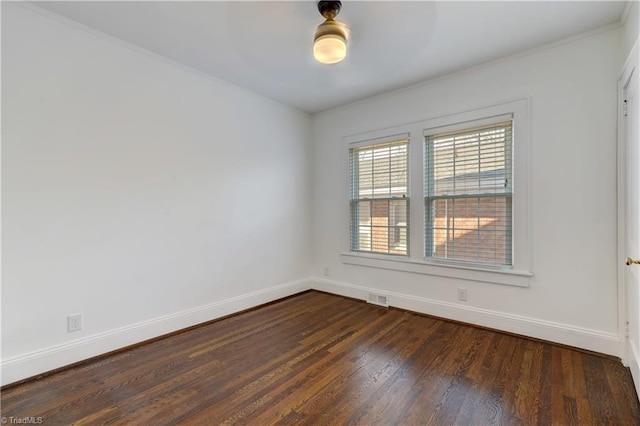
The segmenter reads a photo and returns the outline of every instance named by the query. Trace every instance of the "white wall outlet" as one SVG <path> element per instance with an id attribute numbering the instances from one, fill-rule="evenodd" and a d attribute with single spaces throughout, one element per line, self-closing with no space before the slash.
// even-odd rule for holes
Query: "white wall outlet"
<path id="1" fill-rule="evenodd" d="M 82 329 L 82 315 L 80 314 L 75 314 L 73 315 L 69 315 L 67 318 L 68 332 L 73 332 L 78 331 Z"/>
<path id="2" fill-rule="evenodd" d="M 467 301 L 467 289 L 465 288 L 458 288 L 458 300 L 463 301 Z"/>
<path id="3" fill-rule="evenodd" d="M 330 268 L 325 266 L 323 271 L 323 275 L 326 276 L 330 276 Z"/>

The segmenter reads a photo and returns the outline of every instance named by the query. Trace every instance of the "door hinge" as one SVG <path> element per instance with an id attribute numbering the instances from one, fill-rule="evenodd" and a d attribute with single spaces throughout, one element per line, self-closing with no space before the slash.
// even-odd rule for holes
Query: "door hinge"
<path id="1" fill-rule="evenodd" d="M 628 116 L 628 101 L 625 99 L 623 102 L 623 116 Z"/>

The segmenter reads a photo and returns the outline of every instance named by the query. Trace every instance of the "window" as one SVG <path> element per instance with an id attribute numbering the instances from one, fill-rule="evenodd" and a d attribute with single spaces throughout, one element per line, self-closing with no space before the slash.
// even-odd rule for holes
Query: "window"
<path id="1" fill-rule="evenodd" d="M 433 134 L 425 136 L 425 188 L 426 258 L 445 259 L 495 265 L 512 266 L 512 120 L 482 126 L 470 127 L 450 132 Z"/>
<path id="2" fill-rule="evenodd" d="M 345 137 L 350 163 L 350 216 L 345 212 L 343 252 L 340 257 L 347 264 L 468 280 L 526 287 L 532 274 L 532 240 L 529 209 L 529 100 L 521 99 Z M 410 203 L 410 199 L 422 201 Z"/>
<path id="3" fill-rule="evenodd" d="M 350 149 L 350 160 L 351 182 L 350 186 L 351 242 L 351 250 L 355 251 L 401 255 L 408 255 L 409 207 L 408 180 L 408 138 L 356 146 Z"/>

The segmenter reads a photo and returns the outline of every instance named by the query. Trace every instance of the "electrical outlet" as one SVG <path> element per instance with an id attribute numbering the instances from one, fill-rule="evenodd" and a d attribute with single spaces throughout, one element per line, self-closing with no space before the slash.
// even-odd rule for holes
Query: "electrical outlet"
<path id="1" fill-rule="evenodd" d="M 463 301 L 467 301 L 467 289 L 465 288 L 458 288 L 458 300 Z"/>
<path id="2" fill-rule="evenodd" d="M 82 315 L 80 314 L 75 314 L 73 315 L 69 315 L 67 318 L 68 332 L 73 332 L 78 331 L 82 329 Z"/>
<path id="3" fill-rule="evenodd" d="M 323 274 L 325 276 L 330 276 L 330 268 L 328 267 L 324 267 Z"/>

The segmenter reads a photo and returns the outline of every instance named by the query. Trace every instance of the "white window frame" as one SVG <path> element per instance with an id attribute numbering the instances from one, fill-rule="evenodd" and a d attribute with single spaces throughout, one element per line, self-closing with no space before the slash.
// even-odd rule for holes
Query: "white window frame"
<path id="1" fill-rule="evenodd" d="M 406 141 L 407 149 L 409 151 L 411 147 L 408 133 L 392 135 L 386 137 L 371 139 L 357 142 L 349 145 L 350 158 L 351 156 L 351 149 L 368 148 L 391 143 Z M 406 253 L 384 253 L 362 250 L 353 250 L 351 247 L 353 242 L 350 241 L 350 250 L 355 253 L 376 254 L 386 256 L 390 256 L 408 258 L 410 254 L 410 243 L 408 240 L 408 245 L 406 248 Z M 411 205 L 410 197 L 411 187 L 410 176 L 407 176 L 407 197 L 403 198 L 398 198 L 398 200 L 403 200 L 407 202 L 406 207 L 409 212 L 411 211 L 410 203 Z M 407 170 L 410 174 L 410 152 L 407 152 Z M 407 217 L 408 221 L 406 225 L 409 232 L 411 231 L 411 219 Z M 352 225 L 350 225 L 349 230 L 350 240 L 353 238 L 352 231 L 353 233 Z M 350 194 L 350 203 L 357 200 L 355 199 L 353 194 Z M 350 189 L 353 185 L 351 171 L 350 169 Z M 350 216 L 353 214 L 350 206 Z M 389 202 L 394 198 L 388 198 Z M 406 239 L 410 238 L 409 234 Z M 375 200 L 371 197 L 371 201 Z M 389 215 L 391 215 L 391 211 L 389 211 Z"/>
<path id="2" fill-rule="evenodd" d="M 529 99 L 521 99 L 515 101 L 484 107 L 366 133 L 346 137 L 344 141 L 347 149 L 346 158 L 349 159 L 349 148 L 374 139 L 385 140 L 401 134 L 409 134 L 409 181 L 411 205 L 410 214 L 409 256 L 400 258 L 382 254 L 351 252 L 349 237 L 345 239 L 341 256 L 342 262 L 347 264 L 482 282 L 528 287 L 532 271 L 532 242 L 529 194 Z M 498 121 L 506 116 L 513 117 L 513 157 L 512 216 L 513 220 L 512 239 L 512 266 L 486 265 L 425 257 L 424 151 L 426 134 L 474 126 L 480 124 Z M 350 224 L 349 203 L 346 201 L 345 225 L 346 235 L 349 236 Z"/>
<path id="3" fill-rule="evenodd" d="M 427 139 L 431 136 L 449 133 L 471 131 L 475 128 L 489 126 L 513 120 L 513 114 L 507 114 L 474 121 L 461 123 L 441 127 L 437 127 L 423 130 L 424 138 L 425 159 L 428 144 Z M 470 260 L 469 261 L 459 260 L 453 258 L 433 257 L 427 255 L 425 249 L 425 260 L 432 263 L 445 265 L 458 263 L 471 266 L 491 269 L 494 268 L 511 268 L 513 263 L 513 256 L 510 256 L 510 265 L 505 265 L 495 264 Z M 493 195 L 484 195 L 484 197 L 502 197 L 507 196 L 513 200 L 513 195 L 511 191 L 504 193 L 497 193 Z M 428 213 L 425 206 L 425 244 L 428 245 L 427 239 L 428 235 L 427 231 L 428 223 L 427 217 Z M 505 177 L 508 179 L 510 187 L 513 187 L 513 175 L 510 174 Z M 508 160 L 507 170 L 512 171 L 513 167 L 511 163 L 512 158 Z M 423 163 L 425 177 L 429 173 L 428 166 Z M 513 144 L 513 136 L 509 142 L 510 146 L 508 151 L 512 152 Z M 426 202 L 428 195 L 425 187 L 425 194 L 423 194 L 423 202 Z M 451 199 L 462 198 L 464 196 L 459 195 L 450 197 Z M 509 251 L 513 250 L 513 238 L 511 238 L 511 244 Z M 512 219 L 509 228 L 513 228 L 513 221 Z M 433 195 L 434 200 L 441 197 Z M 507 207 L 511 209 L 513 202 Z M 514 134 L 512 129 L 512 135 Z"/>

